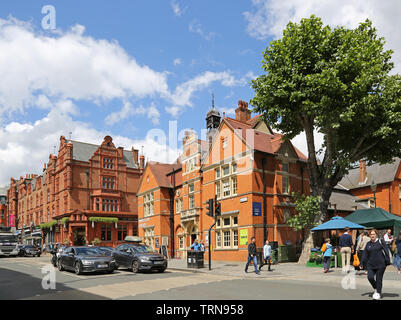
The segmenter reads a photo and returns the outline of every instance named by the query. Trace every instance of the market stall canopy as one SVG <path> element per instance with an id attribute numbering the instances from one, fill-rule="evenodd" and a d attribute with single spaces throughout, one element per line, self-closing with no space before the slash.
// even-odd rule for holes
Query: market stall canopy
<path id="1" fill-rule="evenodd" d="M 339 216 L 334 217 L 328 221 L 310 230 L 313 231 L 334 230 L 341 230 L 347 227 L 351 229 L 364 229 L 366 228 L 362 225 L 355 223 L 349 221 Z"/>
<path id="2" fill-rule="evenodd" d="M 396 236 L 401 229 L 401 217 L 390 213 L 381 208 L 373 208 L 369 209 L 364 209 L 358 210 L 351 214 L 345 217 L 346 220 L 356 223 L 364 225 L 365 227 L 369 227 L 377 229 L 381 229 L 392 228 Z"/>

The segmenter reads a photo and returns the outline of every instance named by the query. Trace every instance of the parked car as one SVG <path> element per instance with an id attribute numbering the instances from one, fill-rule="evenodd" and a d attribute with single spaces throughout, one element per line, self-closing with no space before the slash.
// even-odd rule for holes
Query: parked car
<path id="1" fill-rule="evenodd" d="M 106 246 L 98 246 L 100 247 L 95 247 L 106 255 L 108 256 L 112 256 L 114 251 L 116 250 L 115 248 Z M 117 262 L 115 264 L 115 269 L 118 269 L 119 266 Z"/>
<path id="2" fill-rule="evenodd" d="M 27 256 L 35 256 L 40 257 L 41 253 L 41 249 L 33 245 L 24 245 L 20 248 L 19 255 L 24 257 Z"/>
<path id="3" fill-rule="evenodd" d="M 135 274 L 139 271 L 145 271 L 156 270 L 160 272 L 164 272 L 167 267 L 167 259 L 162 255 L 155 251 L 150 247 L 146 245 L 142 244 L 123 244 L 116 247 L 116 249 L 113 253 L 113 258 L 114 256 L 119 267 L 131 269 Z"/>
<path id="4" fill-rule="evenodd" d="M 63 271 L 64 269 L 74 271 L 77 275 L 81 274 L 85 272 L 102 272 L 113 273 L 115 269 L 115 260 L 112 256 L 108 256 L 103 253 L 95 247 L 73 246 L 74 247 L 69 247 L 62 251 L 59 258 L 57 263 L 59 271 Z"/>
<path id="5" fill-rule="evenodd" d="M 17 247 L 18 251 L 18 256 L 22 256 L 22 254 L 23 250 L 22 252 L 23 245 L 19 244 Z"/>

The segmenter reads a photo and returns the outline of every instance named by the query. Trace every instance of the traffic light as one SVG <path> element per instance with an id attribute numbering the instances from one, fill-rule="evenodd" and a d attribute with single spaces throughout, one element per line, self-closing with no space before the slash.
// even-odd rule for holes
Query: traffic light
<path id="1" fill-rule="evenodd" d="M 221 203 L 217 201 L 217 196 L 215 196 L 215 203 L 214 210 L 215 216 L 220 216 L 221 214 Z"/>
<path id="2" fill-rule="evenodd" d="M 208 203 L 206 208 L 207 210 L 206 215 L 211 216 L 209 217 L 213 217 L 214 215 L 213 200 L 212 198 L 208 200 Z"/>

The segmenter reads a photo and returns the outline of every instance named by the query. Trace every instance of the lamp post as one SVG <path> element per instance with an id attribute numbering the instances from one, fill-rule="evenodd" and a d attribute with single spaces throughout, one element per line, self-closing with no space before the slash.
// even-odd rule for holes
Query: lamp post
<path id="1" fill-rule="evenodd" d="M 370 187 L 374 195 L 374 199 L 375 209 L 376 207 L 376 199 L 375 194 L 377 187 L 377 183 L 376 185 L 373 179 L 372 182 L 372 183 Z"/>

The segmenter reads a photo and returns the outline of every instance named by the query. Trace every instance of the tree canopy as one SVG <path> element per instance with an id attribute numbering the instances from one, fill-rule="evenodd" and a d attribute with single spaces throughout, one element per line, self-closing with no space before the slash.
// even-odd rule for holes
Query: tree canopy
<path id="1" fill-rule="evenodd" d="M 367 20 L 354 29 L 348 29 L 342 26 L 332 28 L 324 25 L 321 19 L 313 15 L 309 18 L 302 19 L 300 24 L 289 22 L 281 39 L 272 41 L 263 53 L 262 68 L 267 72 L 251 82 L 256 94 L 251 101 L 255 112 L 261 113 L 263 118 L 275 129 L 279 130 L 290 140 L 303 131 L 305 131 L 308 149 L 308 168 L 312 194 L 321 196 L 321 211 L 325 214 L 332 189 L 358 160 L 365 159 L 369 165 L 372 162 L 385 163 L 390 162 L 396 156 L 401 156 L 401 77 L 397 74 L 389 74 L 393 67 L 391 60 L 392 50 L 384 50 L 385 40 L 377 35 L 377 31 L 372 25 L 371 21 Z M 314 131 L 322 133 L 324 137 L 324 143 L 322 149 L 316 151 Z"/>

